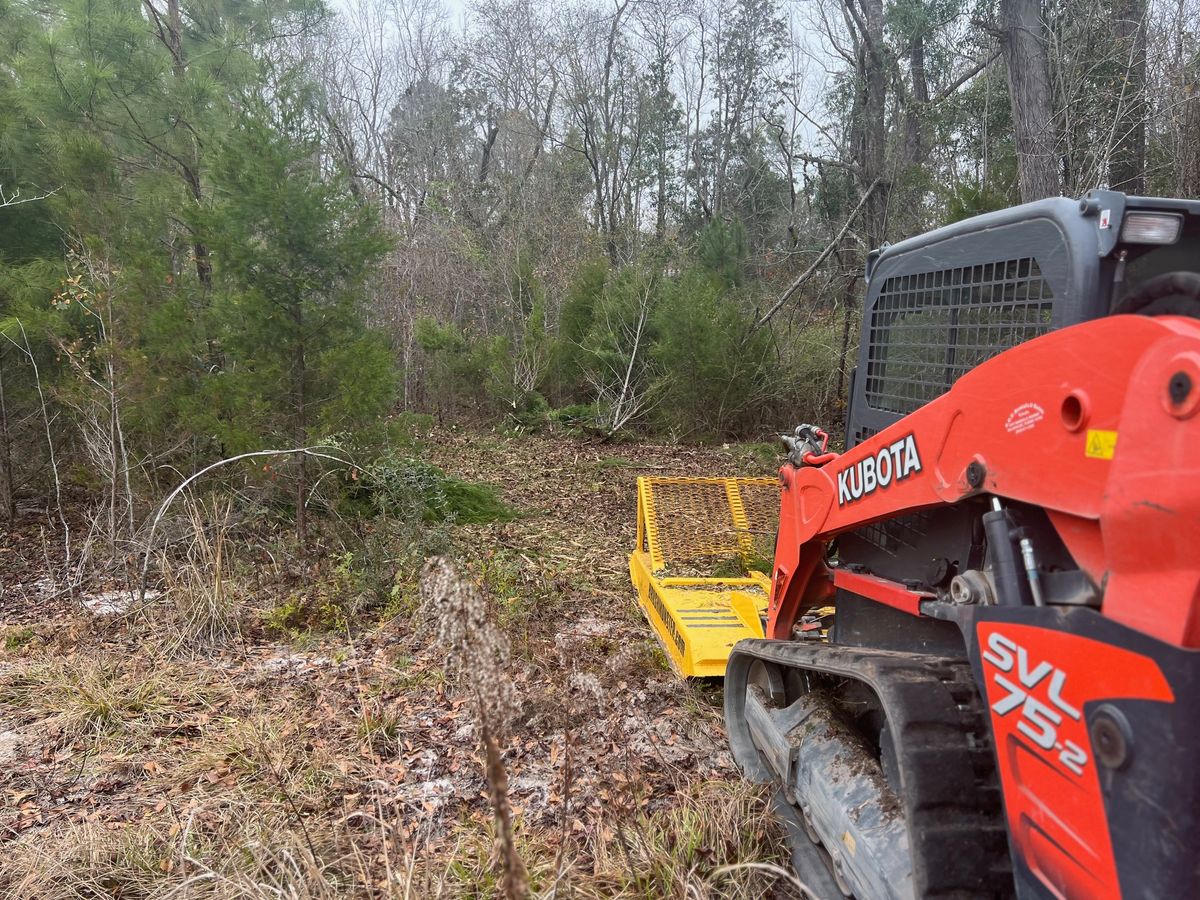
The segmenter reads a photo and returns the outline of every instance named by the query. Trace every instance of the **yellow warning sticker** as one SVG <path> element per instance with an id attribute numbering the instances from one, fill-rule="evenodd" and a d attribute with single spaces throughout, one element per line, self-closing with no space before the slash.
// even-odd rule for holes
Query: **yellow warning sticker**
<path id="1" fill-rule="evenodd" d="M 1118 432 L 1110 430 L 1088 429 L 1087 435 L 1085 454 L 1089 458 L 1106 459 L 1111 460 L 1114 456 L 1118 436 Z"/>
<path id="2" fill-rule="evenodd" d="M 856 840 L 852 834 L 848 831 L 845 831 L 842 837 L 842 841 L 852 856 L 856 855 Z"/>

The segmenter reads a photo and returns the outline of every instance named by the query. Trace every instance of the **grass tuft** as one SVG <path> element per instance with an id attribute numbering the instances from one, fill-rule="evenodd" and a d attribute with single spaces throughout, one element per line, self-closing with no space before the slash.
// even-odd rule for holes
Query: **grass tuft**
<path id="1" fill-rule="evenodd" d="M 210 502 L 191 500 L 184 504 L 183 523 L 187 534 L 180 543 L 184 548 L 163 556 L 160 562 L 163 596 L 138 612 L 147 621 L 158 644 L 168 653 L 206 649 L 218 646 L 241 634 L 241 618 L 245 605 L 240 586 L 232 576 L 229 533 L 233 516 L 233 504 L 227 497 Z"/>
<path id="2" fill-rule="evenodd" d="M 15 627 L 4 632 L 3 646 L 6 652 L 15 653 L 33 642 L 38 635 L 32 627 Z"/>
<path id="3" fill-rule="evenodd" d="M 250 898 L 286 897 L 295 900 L 320 900 L 346 896 L 353 881 L 354 859 L 338 846 L 337 835 L 301 828 L 285 814 L 266 810 L 248 798 L 223 798 L 222 802 L 191 809 L 172 826 L 138 824 L 114 832 L 96 825 L 80 825 L 11 847 L 0 871 L 0 895 L 38 900 L 95 900 L 101 898 L 187 897 L 192 898 Z"/>
<path id="4" fill-rule="evenodd" d="M 10 670 L 0 672 L 0 706 L 12 708 L 31 718 L 47 718 L 52 726 L 68 737 L 99 736 L 119 734 L 145 734 L 192 710 L 209 706 L 222 694 L 219 687 L 201 676 L 162 666 L 150 670 L 145 659 L 129 660 L 121 657 L 73 655 L 47 658 Z"/>
<path id="5" fill-rule="evenodd" d="M 586 898 L 634 898 L 683 897 L 707 900 L 748 900 L 766 897 L 798 900 L 807 896 L 787 870 L 784 837 L 767 813 L 765 801 L 758 786 L 743 782 L 708 781 L 681 785 L 678 804 L 637 813 L 638 797 L 617 795 L 601 810 L 591 809 L 576 818 L 563 835 L 519 824 L 516 848 L 527 864 L 531 889 L 535 895 Z M 499 881 L 492 852 L 493 829 L 465 823 L 457 834 L 459 842 L 441 883 L 443 896 L 496 896 Z"/>

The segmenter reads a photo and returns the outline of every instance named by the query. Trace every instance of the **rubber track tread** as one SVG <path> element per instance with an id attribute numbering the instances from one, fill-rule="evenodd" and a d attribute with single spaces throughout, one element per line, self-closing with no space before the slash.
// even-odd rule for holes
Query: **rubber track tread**
<path id="1" fill-rule="evenodd" d="M 918 897 L 952 898 L 1013 897 L 1013 877 L 989 726 L 968 661 L 829 644 L 746 639 L 735 646 L 734 655 L 748 656 L 785 667 L 798 668 L 861 681 L 876 691 L 893 734 L 902 783 L 898 793 L 905 809 L 913 858 L 915 890 Z"/>

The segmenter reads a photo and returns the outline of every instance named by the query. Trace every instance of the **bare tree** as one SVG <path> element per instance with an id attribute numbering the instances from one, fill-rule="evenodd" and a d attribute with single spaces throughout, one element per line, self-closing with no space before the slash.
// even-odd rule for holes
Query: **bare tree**
<path id="1" fill-rule="evenodd" d="M 68 260 L 72 271 L 54 301 L 62 307 L 76 306 L 95 325 L 96 345 L 83 348 L 72 342 L 59 341 L 58 349 L 77 377 L 77 389 L 61 392 L 66 404 L 74 413 L 84 449 L 94 468 L 105 480 L 105 497 L 102 514 L 110 558 L 117 558 L 119 541 L 132 540 L 135 529 L 134 497 L 131 481 L 131 463 L 125 440 L 124 416 L 117 356 L 119 352 L 114 306 L 121 288 L 119 272 L 108 262 L 97 257 L 77 241 L 70 252 Z"/>
<path id="2" fill-rule="evenodd" d="M 1149 106 L 1150 132 L 1149 139 L 1153 152 L 1149 175 L 1150 189 L 1181 197 L 1200 197 L 1200 143 L 1195 138 L 1200 132 L 1200 31 L 1195 24 L 1200 21 L 1200 4 L 1193 0 L 1159 0 L 1151 6 L 1151 20 L 1146 32 L 1159 37 L 1148 42 L 1148 70 L 1147 102 Z"/>
<path id="3" fill-rule="evenodd" d="M 574 37 L 566 46 L 565 60 L 569 124 L 577 137 L 564 145 L 584 158 L 592 183 L 592 210 L 597 230 L 604 236 L 606 253 L 613 264 L 617 264 L 627 230 L 634 173 L 642 149 L 646 120 L 646 101 L 622 26 L 630 6 L 630 0 L 618 0 L 611 14 L 598 15 L 586 10 L 571 20 Z"/>
<path id="4" fill-rule="evenodd" d="M 480 4 L 474 11 L 475 32 L 465 41 L 463 65 L 485 111 L 476 128 L 480 145 L 479 182 L 495 181 L 496 148 L 507 142 L 510 151 L 518 147 L 520 152 L 508 154 L 505 175 L 514 189 L 502 197 L 498 215 L 503 218 L 527 184 L 548 145 L 553 141 L 560 95 L 562 39 L 549 12 L 530 0 L 507 0 L 501 3 Z"/>
<path id="5" fill-rule="evenodd" d="M 1108 180 L 1113 189 L 1141 195 L 1145 190 L 1146 122 L 1145 86 L 1147 59 L 1146 36 L 1147 0 L 1120 0 L 1113 12 L 1113 37 L 1119 63 L 1114 94 L 1116 108 L 1114 117 L 1115 139 Z"/>
<path id="6" fill-rule="evenodd" d="M 638 287 L 637 309 L 631 320 L 615 320 L 606 308 L 604 327 L 616 349 L 615 353 L 595 354 L 600 365 L 589 375 L 601 413 L 598 422 L 610 437 L 650 410 L 657 400 L 649 367 L 649 323 L 653 307 L 654 287 L 652 280 L 643 278 Z"/>
<path id="7" fill-rule="evenodd" d="M 654 236 L 661 242 L 666 236 L 669 210 L 676 174 L 677 158 L 683 114 L 677 100 L 673 77 L 676 73 L 677 49 L 687 38 L 685 10 L 688 6 L 681 0 L 653 0 L 633 8 L 644 52 L 646 71 L 647 106 L 646 151 L 650 158 L 648 179 L 653 195 L 652 203 L 655 214 Z M 635 202 L 635 211 L 641 204 Z"/>
<path id="8" fill-rule="evenodd" d="M 1021 198 L 1027 201 L 1058 195 L 1062 186 L 1054 128 L 1056 119 L 1052 95 L 1044 25 L 1040 0 L 1000 0 L 1001 39 L 1007 69 Z"/>
<path id="9" fill-rule="evenodd" d="M 453 140 L 448 86 L 452 48 L 446 12 L 438 0 L 355 0 L 347 16 L 340 17 L 321 36 L 311 53 L 321 74 L 325 118 L 331 150 L 354 179 L 361 193 L 375 195 L 392 214 L 393 220 L 405 230 L 411 229 L 428 193 L 429 183 L 443 176 L 451 160 L 448 142 Z"/>

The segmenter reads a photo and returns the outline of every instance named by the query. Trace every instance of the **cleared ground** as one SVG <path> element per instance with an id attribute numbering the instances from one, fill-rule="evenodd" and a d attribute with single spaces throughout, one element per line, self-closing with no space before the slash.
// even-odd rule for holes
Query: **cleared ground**
<path id="1" fill-rule="evenodd" d="M 309 590 L 334 599 L 341 582 L 330 559 L 288 564 L 260 548 L 226 547 L 222 552 L 252 560 L 229 568 L 229 590 L 243 598 L 238 634 L 202 651 L 181 647 L 155 612 L 96 615 L 44 579 L 53 541 L 31 514 L 0 540 L 0 824 L 0 895 L 37 897 L 354 896 L 373 897 L 492 896 L 499 883 L 492 814 L 471 694 L 444 672 L 445 657 L 425 627 L 414 590 L 400 583 L 386 612 L 325 631 L 296 630 L 289 639 L 264 639 L 272 630 L 246 623 L 278 621 L 280 606 Z M 532 893 L 544 896 L 795 896 L 796 890 L 778 868 L 781 844 L 757 791 L 737 780 L 721 731 L 719 685 L 682 683 L 671 674 L 633 602 L 625 561 L 633 535 L 636 474 L 763 474 L 776 464 L 760 447 L 686 448 L 440 431 L 427 437 L 422 454 L 454 476 L 494 484 L 519 517 L 509 522 L 450 527 L 455 564 L 482 590 L 513 649 L 504 675 L 515 686 L 516 714 L 503 743 L 518 850 L 530 871 Z"/>

